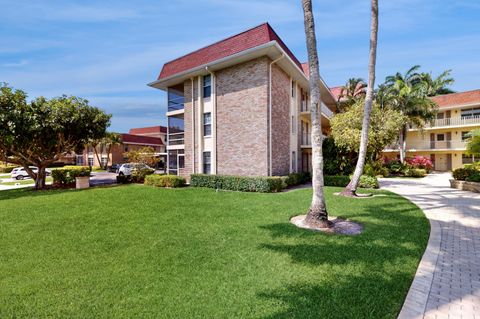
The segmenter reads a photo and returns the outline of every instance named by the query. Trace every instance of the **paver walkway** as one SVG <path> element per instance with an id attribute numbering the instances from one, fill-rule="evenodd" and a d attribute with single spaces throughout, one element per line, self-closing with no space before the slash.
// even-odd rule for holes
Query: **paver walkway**
<path id="1" fill-rule="evenodd" d="M 419 206 L 425 213 L 431 224 L 431 233 L 427 249 L 417 270 L 416 275 L 402 309 L 399 318 L 473 318 L 480 319 L 480 194 L 452 189 L 449 186 L 450 173 L 436 173 L 421 179 L 381 179 L 381 187 L 394 192 L 407 198 Z"/>

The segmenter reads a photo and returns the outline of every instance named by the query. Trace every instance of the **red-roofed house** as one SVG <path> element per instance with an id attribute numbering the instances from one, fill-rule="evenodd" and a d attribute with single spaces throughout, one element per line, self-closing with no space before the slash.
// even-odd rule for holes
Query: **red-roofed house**
<path id="1" fill-rule="evenodd" d="M 163 140 L 161 141 L 166 141 L 167 127 L 163 126 L 152 126 L 150 127 L 132 128 L 129 130 L 129 134 L 136 135 L 148 136 L 161 138 Z"/>
<path id="2" fill-rule="evenodd" d="M 160 166 L 161 168 L 166 161 L 166 155 L 165 150 L 166 146 L 161 137 L 151 136 L 154 131 L 161 133 L 162 127 L 157 126 L 155 127 L 151 127 L 131 129 L 130 132 L 135 132 L 138 134 L 120 134 L 121 138 L 121 144 L 112 147 L 111 153 L 109 155 L 105 145 L 99 145 L 97 148 L 98 157 L 100 158 L 100 163 L 94 151 L 93 147 L 85 147 L 83 154 L 76 156 L 76 165 L 103 166 L 110 166 L 113 164 L 121 164 L 127 162 L 128 160 L 124 155 L 125 152 L 136 150 L 146 147 L 152 147 L 161 161 Z"/>
<path id="3" fill-rule="evenodd" d="M 458 168 L 465 164 L 470 163 L 476 159 L 465 154 L 466 146 L 466 140 L 470 131 L 480 128 L 480 90 L 469 91 L 436 96 L 431 98 L 438 106 L 438 111 L 437 118 L 433 123 L 422 130 L 413 127 L 408 130 L 406 138 L 406 146 L 407 156 L 412 157 L 416 155 L 420 155 L 430 157 L 434 163 L 434 169 L 441 171 L 445 171 Z M 383 152 L 390 157 L 397 157 L 399 150 L 395 147 L 391 147 Z"/>
<path id="4" fill-rule="evenodd" d="M 267 22 L 260 25 L 165 63 L 157 79 L 148 85 L 168 92 L 168 139 L 167 148 L 169 173 L 187 176 L 193 173 L 258 176 L 285 175 L 290 172 L 311 171 L 310 115 L 308 105 L 308 66 L 301 64 Z M 329 134 L 329 121 L 336 109 L 336 99 L 321 79 L 322 107 L 322 122 L 324 134 Z"/>

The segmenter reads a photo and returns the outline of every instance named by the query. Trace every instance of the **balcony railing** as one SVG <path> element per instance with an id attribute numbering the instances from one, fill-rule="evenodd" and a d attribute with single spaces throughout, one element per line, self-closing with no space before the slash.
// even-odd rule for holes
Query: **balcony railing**
<path id="1" fill-rule="evenodd" d="M 446 141 L 421 141 L 413 143 L 409 143 L 407 140 L 406 150 L 435 150 L 448 149 L 446 150 L 455 149 L 465 149 L 466 145 L 466 141 L 452 140 Z M 386 147 L 385 146 L 385 150 L 399 150 L 399 144 L 393 144 Z"/>
<path id="2" fill-rule="evenodd" d="M 326 105 L 322 103 L 322 105 L 321 112 L 328 118 L 332 118 L 334 114 Z M 301 108 L 301 112 L 310 112 L 310 109 L 309 104 L 306 103 L 306 101 L 302 101 Z"/>
<path id="3" fill-rule="evenodd" d="M 436 119 L 432 124 L 428 124 L 424 127 L 428 128 L 439 127 L 458 126 L 480 124 L 480 116 L 474 116 L 472 117 L 456 118 L 452 118 Z M 412 129 L 417 129 L 416 127 L 412 127 Z"/>
<path id="4" fill-rule="evenodd" d="M 168 137 L 168 145 L 180 145 L 184 144 L 184 133 L 175 133 L 173 134 L 169 134 Z"/>
<path id="5" fill-rule="evenodd" d="M 302 133 L 301 140 L 301 145 L 308 146 L 312 145 L 311 144 L 311 134 L 309 133 Z"/>

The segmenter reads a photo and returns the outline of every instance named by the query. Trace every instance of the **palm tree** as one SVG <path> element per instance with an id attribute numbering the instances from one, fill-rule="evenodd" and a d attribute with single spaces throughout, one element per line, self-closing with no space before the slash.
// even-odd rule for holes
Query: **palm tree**
<path id="1" fill-rule="evenodd" d="M 98 153 L 98 148 L 101 144 L 102 142 L 102 138 L 98 139 L 91 139 L 87 142 L 87 146 L 93 148 L 94 153 L 99 164 L 101 165 L 100 157 Z"/>
<path id="2" fill-rule="evenodd" d="M 452 70 L 447 70 L 443 72 L 438 76 L 434 80 L 431 73 L 422 73 L 421 76 L 427 96 L 434 96 L 442 94 L 447 94 L 454 93 L 454 91 L 447 87 L 454 83 L 454 79 L 450 75 Z"/>
<path id="3" fill-rule="evenodd" d="M 102 169 L 107 169 L 112 151 L 112 148 L 115 146 L 121 145 L 122 142 L 120 134 L 112 132 L 107 132 L 105 137 L 103 138 L 103 142 L 106 146 L 107 152 L 107 161 L 104 168 Z"/>
<path id="4" fill-rule="evenodd" d="M 403 75 L 402 74 L 398 72 L 394 75 L 386 77 L 385 83 L 387 86 L 391 86 L 395 84 L 397 81 L 402 82 L 412 86 L 417 84 L 421 81 L 422 77 L 421 73 L 417 72 L 420 68 L 420 65 L 416 65 L 412 67 Z"/>
<path id="5" fill-rule="evenodd" d="M 407 119 L 400 132 L 399 141 L 400 159 L 403 163 L 405 159 L 406 143 L 405 138 L 408 126 L 414 126 L 422 128 L 429 122 L 431 122 L 435 119 L 437 111 L 437 105 L 426 95 L 426 91 L 424 84 L 417 75 L 413 75 L 405 77 L 388 77 L 386 83 L 390 97 L 388 97 L 389 105 L 400 112 Z"/>
<path id="6" fill-rule="evenodd" d="M 305 219 L 305 223 L 317 227 L 330 227 L 332 223 L 328 221 L 328 216 L 324 193 L 323 163 L 322 144 L 322 130 L 320 118 L 321 114 L 321 99 L 320 82 L 319 65 L 313 13 L 311 0 L 302 0 L 302 4 L 304 15 L 304 26 L 305 30 L 309 64 L 310 107 L 312 127 L 311 133 L 312 153 L 312 180 L 313 194 L 311 204 L 307 215 Z"/>
<path id="7" fill-rule="evenodd" d="M 364 108 L 364 115 L 363 119 L 359 153 L 355 170 L 351 180 L 341 194 L 348 197 L 357 196 L 356 191 L 364 168 L 368 143 L 368 135 L 370 127 L 370 118 L 373 100 L 375 79 L 375 73 L 376 57 L 378 33 L 378 0 L 371 0 L 371 27 L 370 42 L 369 63 L 368 67 L 369 71 L 369 76 Z"/>
<path id="8" fill-rule="evenodd" d="M 342 87 L 341 92 L 338 99 L 338 108 L 340 112 L 344 112 L 359 99 L 365 97 L 366 93 L 367 84 L 365 82 L 362 78 L 349 78 L 346 84 Z"/>

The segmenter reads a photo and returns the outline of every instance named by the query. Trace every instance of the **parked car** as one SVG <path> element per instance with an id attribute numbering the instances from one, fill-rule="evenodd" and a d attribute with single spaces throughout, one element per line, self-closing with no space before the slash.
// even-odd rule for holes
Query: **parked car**
<path id="1" fill-rule="evenodd" d="M 132 169 L 138 169 L 136 170 L 147 169 L 151 169 L 152 171 L 154 170 L 147 165 L 142 163 L 126 163 L 121 165 L 118 171 L 118 173 L 121 177 L 122 175 L 129 176 L 132 174 Z"/>
<path id="2" fill-rule="evenodd" d="M 119 169 L 121 165 L 119 164 L 114 164 L 108 167 L 108 172 L 117 173 L 119 172 Z"/>
<path id="3" fill-rule="evenodd" d="M 19 168 L 14 168 L 11 173 L 11 178 L 14 179 L 19 180 L 23 180 L 24 178 L 28 178 L 30 177 L 24 167 L 17 167 Z M 29 167 L 34 173 L 38 173 L 38 167 L 33 166 L 29 166 Z M 50 169 L 46 169 L 46 174 L 47 176 L 51 175 L 51 171 Z"/>

